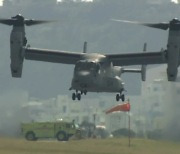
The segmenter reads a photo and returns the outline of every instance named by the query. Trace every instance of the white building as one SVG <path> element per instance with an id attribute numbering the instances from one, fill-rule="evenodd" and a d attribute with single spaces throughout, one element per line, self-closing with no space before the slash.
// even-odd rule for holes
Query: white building
<path id="1" fill-rule="evenodd" d="M 147 120 L 143 121 L 145 126 L 144 131 L 151 131 L 160 129 L 164 132 L 173 132 L 171 128 L 172 128 L 172 124 L 177 123 L 175 124 L 179 123 L 176 117 L 180 117 L 179 111 L 180 109 L 180 83 L 179 81 L 173 82 L 168 82 L 167 79 L 166 68 L 167 70 L 167 65 L 162 65 L 149 69 L 147 72 L 147 81 L 143 84 L 142 91 L 142 97 L 143 103 L 140 110 L 141 110 L 141 115 Z M 180 124 L 178 124 L 179 129 L 180 128 Z M 165 133 L 168 134 L 170 133 Z"/>

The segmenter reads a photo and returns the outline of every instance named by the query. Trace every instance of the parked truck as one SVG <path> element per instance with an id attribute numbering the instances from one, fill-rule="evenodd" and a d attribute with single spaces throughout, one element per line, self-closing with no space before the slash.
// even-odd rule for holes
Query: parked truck
<path id="1" fill-rule="evenodd" d="M 21 128 L 23 136 L 28 140 L 33 141 L 34 141 L 40 138 L 57 138 L 57 140 L 62 141 L 67 141 L 71 136 L 76 135 L 78 136 L 80 134 L 80 130 L 76 124 L 72 122 L 73 123 L 63 121 L 59 121 L 57 122 L 39 122 L 23 123 L 21 124 Z"/>

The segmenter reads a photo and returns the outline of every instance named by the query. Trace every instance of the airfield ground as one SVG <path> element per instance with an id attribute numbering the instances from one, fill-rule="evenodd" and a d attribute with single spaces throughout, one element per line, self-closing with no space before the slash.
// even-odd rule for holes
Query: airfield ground
<path id="1" fill-rule="evenodd" d="M 131 147 L 128 147 L 128 139 L 124 138 L 125 139 L 92 139 L 80 140 L 64 142 L 59 142 L 55 140 L 49 140 L 31 141 L 27 141 L 24 139 L 16 139 L 4 138 L 0 138 L 0 154 L 54 154 L 179 154 L 180 152 L 180 142 L 155 141 L 153 140 L 136 139 L 132 139 Z"/>

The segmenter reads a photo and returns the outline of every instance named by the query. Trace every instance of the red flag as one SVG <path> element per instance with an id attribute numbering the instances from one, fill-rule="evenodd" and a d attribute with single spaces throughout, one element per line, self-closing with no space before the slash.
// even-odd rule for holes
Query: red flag
<path id="1" fill-rule="evenodd" d="M 127 112 L 130 111 L 130 103 L 129 102 L 124 104 L 120 104 L 116 106 L 115 106 L 112 108 L 106 111 L 106 114 L 114 112 L 121 111 Z"/>

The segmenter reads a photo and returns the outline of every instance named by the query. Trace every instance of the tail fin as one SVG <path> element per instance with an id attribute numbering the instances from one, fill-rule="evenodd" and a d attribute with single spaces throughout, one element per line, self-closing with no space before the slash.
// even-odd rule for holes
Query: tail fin
<path id="1" fill-rule="evenodd" d="M 142 65 L 141 70 L 141 75 L 142 81 L 145 81 L 146 79 L 146 69 L 147 65 Z M 143 52 L 146 52 L 147 50 L 147 43 L 144 43 L 143 50 Z"/>

